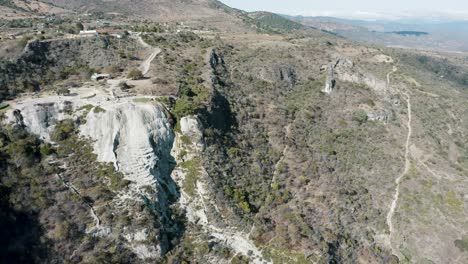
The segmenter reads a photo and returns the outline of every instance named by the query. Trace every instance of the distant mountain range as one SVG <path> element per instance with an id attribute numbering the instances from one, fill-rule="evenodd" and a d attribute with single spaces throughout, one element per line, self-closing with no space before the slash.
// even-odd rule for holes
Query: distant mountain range
<path id="1" fill-rule="evenodd" d="M 331 17 L 323 17 L 285 16 L 294 21 L 323 30 L 331 32 L 335 34 L 361 42 L 381 44 L 388 46 L 396 46 L 408 48 L 429 49 L 447 51 L 468 52 L 468 21 L 461 20 L 457 21 L 451 20 L 437 21 L 417 19 L 412 20 L 408 19 L 396 20 L 397 21 L 383 20 L 371 21 L 346 19 Z"/>

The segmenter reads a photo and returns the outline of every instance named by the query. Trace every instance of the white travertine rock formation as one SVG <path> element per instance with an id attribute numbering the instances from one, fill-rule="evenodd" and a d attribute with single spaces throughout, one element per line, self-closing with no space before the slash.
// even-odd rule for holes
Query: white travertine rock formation
<path id="1" fill-rule="evenodd" d="M 94 150 L 98 157 L 98 160 L 104 162 L 112 162 L 118 170 L 124 173 L 126 179 L 134 183 L 138 188 L 146 186 L 150 186 L 156 183 L 156 178 L 170 173 L 167 163 L 174 138 L 171 127 L 162 110 L 157 106 L 150 104 L 137 104 L 126 102 L 109 107 L 102 113 L 96 113 L 92 111 L 88 114 L 86 123 L 80 127 L 80 134 L 94 140 Z"/>
<path id="2" fill-rule="evenodd" d="M 90 140 L 98 161 L 113 163 L 118 171 L 122 172 L 125 179 L 130 181 L 129 189 L 119 192 L 114 200 L 116 206 L 123 210 L 136 204 L 132 201 L 145 202 L 142 197 L 147 197 L 154 207 L 159 207 L 162 213 L 168 205 L 167 196 L 177 195 L 176 186 L 170 179 L 170 175 L 174 162 L 170 152 L 172 148 L 174 139 L 174 133 L 162 107 L 155 103 L 136 103 L 133 97 L 117 98 L 100 90 L 82 88 L 73 90 L 74 96 L 57 96 L 53 95 L 33 98 L 26 98 L 12 105 L 13 110 L 8 111 L 6 122 L 20 123 L 28 130 L 46 141 L 51 141 L 49 133 L 53 131 L 56 123 L 67 118 L 75 120 L 83 116 L 86 122 L 78 127 L 81 136 Z M 160 257 L 162 245 L 148 244 L 143 236 L 145 230 L 139 230 L 135 227 L 128 229 L 124 227 L 122 233 L 127 240 L 128 246 L 142 259 Z M 80 96 L 92 92 L 93 96 Z M 154 194 L 148 194 L 146 190 L 153 190 Z M 162 188 L 171 193 L 161 193 Z M 111 227 L 102 226 L 106 230 Z"/>

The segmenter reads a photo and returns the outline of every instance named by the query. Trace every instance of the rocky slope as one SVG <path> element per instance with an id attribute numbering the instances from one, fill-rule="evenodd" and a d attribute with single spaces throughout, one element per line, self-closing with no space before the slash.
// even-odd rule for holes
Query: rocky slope
<path id="1" fill-rule="evenodd" d="M 187 1 L 181 0 L 139 0 L 135 1 L 127 0 L 122 1 L 120 0 L 105 1 L 99 0 L 75 0 L 71 1 L 59 0 L 44 0 L 44 2 L 51 3 L 57 6 L 69 9 L 90 12 L 106 12 L 128 16 L 132 19 L 142 18 L 160 22 L 183 22 L 187 24 L 202 25 L 213 28 L 224 29 L 238 29 L 242 28 L 242 21 L 236 16 L 241 12 L 231 8 L 216 0 L 191 0 Z"/>
<path id="2" fill-rule="evenodd" d="M 467 91 L 462 78 L 465 67 L 451 61 L 428 58 L 423 66 L 421 54 L 390 49 L 365 47 L 321 32 L 286 30 L 271 35 L 222 33 L 219 37 L 184 32 L 176 34 L 146 33 L 139 42 L 148 56 L 141 66 L 150 80 L 130 81 L 122 77 L 101 83 L 79 82 L 79 87 L 70 87 L 70 95 L 59 95 L 45 91 L 34 96 L 26 94 L 11 102 L 0 132 L 0 174 L 6 199 L 0 201 L 7 215 L 19 215 L 20 210 L 35 213 L 21 219 L 33 226 L 42 226 L 44 234 L 34 228 L 37 239 L 23 245 L 34 248 L 35 261 L 86 263 L 114 262 L 133 263 L 181 263 L 185 262 L 204 263 L 463 263 L 467 261 L 466 207 L 467 143 Z M 82 50 L 78 41 L 59 41 L 57 45 L 38 42 L 29 47 L 48 47 L 29 50 L 17 61 L 8 63 L 16 65 L 29 58 L 49 59 L 44 67 L 59 70 L 83 57 L 83 65 L 103 64 L 102 55 L 117 61 L 113 48 L 98 47 L 99 37 L 82 42 L 93 45 L 93 51 Z M 137 95 L 141 85 L 149 95 L 162 87 L 173 87 L 177 98 Z M 290 26 L 263 12 L 252 16 L 284 29 Z M 52 55 L 58 46 L 70 59 Z M 441 69 L 451 79 L 440 78 Z M 78 51 L 71 51 L 61 45 L 76 47 Z"/>
<path id="3" fill-rule="evenodd" d="M 27 44 L 21 54 L 16 58 L 9 60 L 2 60 L 0 63 L 0 74 L 4 77 L 0 79 L 0 98 L 3 100 L 20 92 L 32 92 L 40 90 L 58 81 L 74 78 L 78 81 L 87 80 L 96 71 L 100 71 L 107 67 L 112 66 L 119 68 L 132 63 L 131 58 L 135 57 L 138 52 L 138 47 L 135 47 L 133 39 L 128 39 L 117 42 L 105 37 L 86 39 L 63 39 L 43 41 L 32 41 Z"/>

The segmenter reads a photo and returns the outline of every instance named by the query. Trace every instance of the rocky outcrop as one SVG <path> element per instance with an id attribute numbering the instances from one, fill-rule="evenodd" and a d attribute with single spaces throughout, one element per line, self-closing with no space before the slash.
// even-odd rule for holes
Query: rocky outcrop
<path id="1" fill-rule="evenodd" d="M 99 94 L 90 98 L 76 96 L 68 97 L 51 96 L 42 98 L 26 99 L 13 107 L 17 108 L 7 113 L 8 121 L 18 124 L 23 123 L 26 128 L 46 141 L 51 141 L 49 133 L 53 131 L 57 122 L 66 119 L 74 119 L 76 124 L 80 124 L 78 128 L 82 137 L 89 139 L 97 156 L 97 161 L 114 164 L 117 170 L 123 173 L 125 179 L 130 183 L 128 187 L 117 192 L 111 206 L 116 210 L 131 212 L 133 207 L 146 205 L 154 215 L 155 219 L 162 227 L 157 239 L 159 243 L 147 243 L 155 239 L 151 233 L 146 231 L 146 227 L 137 225 L 130 222 L 129 226 L 119 227 L 119 231 L 127 241 L 127 246 L 142 259 L 155 259 L 166 253 L 170 247 L 170 232 L 175 232 L 171 215 L 170 206 L 179 196 L 176 185 L 170 176 L 175 163 L 170 153 L 174 140 L 174 133 L 162 106 L 152 103 L 135 103 L 131 97 L 121 100 L 113 100 L 111 96 Z M 111 235 L 112 231 L 106 232 L 94 232 L 96 236 Z M 103 222 L 100 228 L 108 230 L 116 227 L 108 226 Z M 130 219 L 138 220 L 141 216 L 136 215 L 129 215 Z"/>
<path id="2" fill-rule="evenodd" d="M 385 94 L 387 87 L 386 82 L 377 78 L 373 75 L 369 73 L 365 73 L 361 70 L 349 59 L 343 56 L 339 56 L 334 63 L 328 65 L 327 70 L 327 74 L 325 86 L 322 92 L 329 94 L 332 92 L 335 87 L 336 81 L 337 80 L 350 82 L 368 86 L 376 92 L 380 94 Z"/>
<path id="3" fill-rule="evenodd" d="M 271 83 L 277 83 L 281 84 L 281 87 L 286 88 L 291 88 L 295 86 L 297 82 L 298 78 L 296 71 L 293 65 L 289 65 L 276 65 L 272 67 L 261 66 L 259 67 L 253 68 L 250 74 L 252 74 L 256 77 L 264 81 Z"/>
<path id="4" fill-rule="evenodd" d="M 379 110 L 367 113 L 368 120 L 371 121 L 378 121 L 382 122 L 387 123 L 393 120 L 394 119 L 394 115 L 392 111 L 384 109 L 385 110 Z"/>
<path id="5" fill-rule="evenodd" d="M 224 60 L 223 60 L 222 56 L 218 55 L 217 51 L 214 49 L 212 50 L 211 51 L 209 61 L 211 68 L 215 69 L 216 68 L 221 65 L 221 66 L 225 64 Z"/>
<path id="6" fill-rule="evenodd" d="M 17 126 L 18 126 L 23 129 L 25 128 L 24 119 L 21 113 L 22 112 L 18 110 L 14 110 L 12 113 L 12 117 L 13 123 Z"/>
<path id="7" fill-rule="evenodd" d="M 43 140 L 50 141 L 50 137 L 49 133 L 54 129 L 56 122 L 65 118 L 63 112 L 65 105 L 62 103 L 48 102 L 44 102 L 46 101 L 29 104 L 27 104 L 7 113 L 8 120 L 11 122 L 24 125 L 30 132 L 38 136 Z"/>
<path id="8" fill-rule="evenodd" d="M 294 87 L 292 86 L 296 85 L 297 79 L 296 73 L 294 68 L 289 66 L 282 66 L 284 67 L 279 67 L 278 71 L 279 73 L 280 81 L 284 82 L 285 83 L 287 87 Z"/>
<path id="9" fill-rule="evenodd" d="M 168 164 L 171 162 L 170 150 L 172 146 L 174 136 L 169 123 L 165 116 L 164 112 L 157 106 L 150 104 L 134 104 L 129 102 L 125 102 L 105 108 L 104 112 L 99 112 L 91 111 L 86 118 L 86 123 L 80 127 L 81 135 L 88 137 L 94 142 L 94 149 L 99 161 L 104 162 L 112 162 L 118 170 L 123 172 L 127 180 L 129 180 L 134 183 L 136 193 L 130 197 L 139 197 L 135 194 L 143 194 L 143 186 L 152 186 L 157 183 L 158 179 L 165 181 L 164 176 L 170 175 L 170 169 Z"/>
<path id="10" fill-rule="evenodd" d="M 183 117 L 180 121 L 181 133 L 191 138 L 194 142 L 198 150 L 203 150 L 204 148 L 202 129 L 201 125 L 197 118 L 193 118 Z"/>
<path id="11" fill-rule="evenodd" d="M 325 86 L 323 90 L 321 91 L 327 94 L 331 94 L 334 88 L 335 88 L 336 82 L 334 74 L 334 65 L 330 64 L 327 68 L 327 73 Z"/>

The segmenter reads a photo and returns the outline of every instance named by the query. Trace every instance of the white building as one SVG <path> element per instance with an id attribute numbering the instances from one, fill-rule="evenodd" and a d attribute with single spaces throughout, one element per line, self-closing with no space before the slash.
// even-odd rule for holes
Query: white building
<path id="1" fill-rule="evenodd" d="M 79 35 L 82 36 L 97 36 L 100 34 L 95 30 L 83 30 L 79 32 Z"/>
<path id="2" fill-rule="evenodd" d="M 109 74 L 101 74 L 95 73 L 91 76 L 91 80 L 96 81 L 97 81 L 105 79 L 111 79 L 111 75 Z"/>

